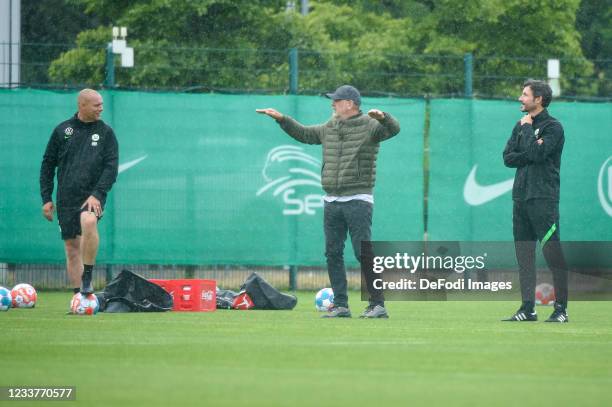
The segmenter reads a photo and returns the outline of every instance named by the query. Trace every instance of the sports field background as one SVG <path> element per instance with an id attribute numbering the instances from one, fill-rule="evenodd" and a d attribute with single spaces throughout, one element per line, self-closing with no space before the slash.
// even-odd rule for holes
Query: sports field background
<path id="1" fill-rule="evenodd" d="M 59 385 L 77 387 L 77 405 L 96 406 L 238 405 L 261 406 L 369 406 L 373 405 L 450 406 L 494 405 L 499 406 L 603 406 L 612 404 L 612 346 L 611 302 L 576 302 L 569 305 L 570 324 L 526 323 L 506 323 L 498 321 L 515 310 L 515 302 L 395 302 L 387 304 L 391 316 L 390 320 L 321 320 L 314 308 L 314 292 L 300 292 L 298 306 L 292 311 L 218 311 L 210 313 L 104 314 L 88 317 L 64 315 L 71 294 L 42 292 L 35 309 L 16 309 L 0 315 L 0 322 L 7 333 L 0 348 L 0 359 L 6 373 L 2 385 Z M 363 305 L 354 291 L 351 295 L 351 306 L 356 314 Z M 551 311 L 551 307 L 537 307 L 541 321 Z M 26 403 L 8 403 L 18 405 L 35 405 Z"/>

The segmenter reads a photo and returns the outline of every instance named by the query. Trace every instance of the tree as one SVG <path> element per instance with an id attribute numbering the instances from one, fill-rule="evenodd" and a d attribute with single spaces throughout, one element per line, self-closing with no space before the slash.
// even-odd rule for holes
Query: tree
<path id="1" fill-rule="evenodd" d="M 608 97 L 612 94 L 612 0 L 582 0 L 581 4 L 576 17 L 576 27 L 581 35 L 581 45 L 586 57 L 593 61 L 598 88 L 597 96 Z"/>
<path id="2" fill-rule="evenodd" d="M 128 42 L 135 50 L 136 68 L 128 70 L 117 69 L 117 84 L 128 87 L 168 87 L 183 88 L 187 87 L 222 88 L 249 88 L 254 82 L 267 83 L 275 73 L 274 53 L 252 52 L 267 42 L 279 47 L 286 42 L 288 33 L 280 31 L 274 25 L 267 27 L 270 18 L 276 18 L 274 11 L 281 9 L 282 1 L 253 1 L 243 4 L 228 0 L 193 0 L 188 2 L 177 0 L 131 1 L 109 2 L 101 0 L 73 0 L 82 5 L 86 11 L 98 13 L 108 19 L 113 19 L 115 25 L 128 26 Z M 49 74 L 54 81 L 66 83 L 87 80 L 89 71 L 89 82 L 100 83 L 102 79 L 105 47 L 111 38 L 111 25 L 81 32 L 77 40 L 77 48 L 65 53 L 52 64 Z M 77 67 L 77 57 L 83 58 L 81 67 Z"/>
<path id="3" fill-rule="evenodd" d="M 546 74 L 546 58 L 562 58 L 563 88 L 566 94 L 595 94 L 596 88 L 592 81 L 582 78 L 591 76 L 593 65 L 583 57 L 575 19 L 580 0 L 475 0 L 468 2 L 449 0 L 384 0 L 380 2 L 361 0 L 311 0 L 308 16 L 287 11 L 283 0 L 239 2 L 231 0 L 126 0 L 109 2 L 105 0 L 71 0 L 107 25 L 79 33 L 76 48 L 61 55 L 49 69 L 51 78 L 60 83 L 75 81 L 100 84 L 103 78 L 104 48 L 110 39 L 110 24 L 128 26 L 128 43 L 135 48 L 135 69 L 117 69 L 117 83 L 124 87 L 202 90 L 250 90 L 282 92 L 288 89 L 288 48 L 299 48 L 300 90 L 307 93 L 332 89 L 341 83 L 351 83 L 368 93 L 392 93 L 406 95 L 449 95 L 462 93 L 464 77 L 463 57 L 468 51 L 475 55 L 475 90 L 483 96 L 514 96 L 523 80 L 529 77 L 545 78 Z"/>
<path id="4" fill-rule="evenodd" d="M 49 80 L 48 73 L 45 64 L 54 60 L 63 52 L 73 46 L 76 35 L 80 32 L 94 27 L 99 24 L 97 18 L 88 16 L 85 12 L 83 7 L 69 3 L 65 0 L 22 0 L 21 5 L 21 81 L 30 84 L 47 84 Z"/>

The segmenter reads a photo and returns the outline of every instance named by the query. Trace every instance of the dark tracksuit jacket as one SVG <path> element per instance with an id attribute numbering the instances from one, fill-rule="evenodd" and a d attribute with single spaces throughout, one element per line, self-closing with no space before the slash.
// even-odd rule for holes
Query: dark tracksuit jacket
<path id="1" fill-rule="evenodd" d="M 101 120 L 94 122 L 86 123 L 79 120 L 76 113 L 73 117 L 59 124 L 52 132 L 43 157 L 40 173 L 40 183 L 41 197 L 43 204 L 52 201 L 52 196 L 54 185 L 55 168 L 58 168 L 57 208 L 79 208 L 91 194 L 95 197 L 104 205 L 107 195 L 116 179 L 118 172 L 118 143 L 112 128 Z"/>
<path id="2" fill-rule="evenodd" d="M 532 124 L 516 124 L 504 150 L 503 155 L 505 165 L 516 169 L 512 195 L 514 200 L 513 221 L 515 240 L 528 241 L 539 239 L 543 243 L 552 237 L 558 240 L 558 234 L 553 233 L 558 230 L 558 223 L 559 213 L 558 208 L 560 185 L 560 173 L 561 157 L 564 144 L 564 132 L 560 122 L 551 116 L 546 109 L 535 117 Z M 536 142 L 540 139 L 544 140 L 541 145 Z"/>
<path id="3" fill-rule="evenodd" d="M 514 128 L 503 153 L 504 162 L 507 167 L 516 168 L 515 178 L 512 195 L 514 201 L 527 201 L 533 199 L 541 199 L 559 202 L 561 156 L 564 144 L 564 131 L 559 121 L 549 115 L 546 109 L 534 118 L 532 125 L 528 124 L 521 125 L 519 121 Z M 539 146 L 536 141 L 541 138 L 544 142 Z"/>

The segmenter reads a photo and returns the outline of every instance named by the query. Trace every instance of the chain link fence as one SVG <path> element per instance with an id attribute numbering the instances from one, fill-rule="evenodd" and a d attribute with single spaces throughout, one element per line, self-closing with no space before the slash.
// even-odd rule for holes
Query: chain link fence
<path id="1" fill-rule="evenodd" d="M 12 44 L 2 43 L 0 47 L 0 62 L 6 70 L 7 63 L 18 68 L 19 75 L 4 75 L 0 80 L 0 87 L 13 86 L 51 88 L 107 87 L 126 89 L 191 92 L 266 93 L 320 94 L 336 88 L 341 83 L 351 83 L 368 96 L 516 98 L 521 83 L 527 78 L 547 79 L 547 57 L 481 56 L 477 54 L 453 55 L 408 55 L 363 51 L 337 52 L 312 50 L 230 49 L 165 46 L 154 47 L 134 45 L 134 68 L 120 67 L 120 58 L 107 51 L 107 45 L 76 47 L 72 45 L 31 43 Z M 591 60 L 576 58 L 559 58 L 561 70 L 561 94 L 563 98 L 583 100 L 612 100 L 612 60 Z M 13 47 L 19 47 L 21 58 L 16 61 L 2 56 L 9 55 Z"/>

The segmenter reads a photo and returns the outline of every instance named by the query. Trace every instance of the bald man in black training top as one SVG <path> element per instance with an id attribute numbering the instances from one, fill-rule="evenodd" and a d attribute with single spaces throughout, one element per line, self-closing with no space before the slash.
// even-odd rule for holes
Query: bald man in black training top
<path id="1" fill-rule="evenodd" d="M 67 274 L 75 293 L 89 294 L 93 292 L 92 275 L 99 244 L 99 238 L 97 224 L 102 216 L 107 195 L 115 181 L 118 173 L 118 143 L 112 128 L 100 119 L 103 108 L 102 96 L 93 89 L 83 89 L 78 96 L 78 111 L 73 117 L 61 123 L 53 130 L 43 157 L 40 174 L 40 183 L 43 217 L 52 222 L 55 209 L 52 197 L 56 167 L 57 171 L 58 186 L 56 195 L 58 220 L 65 247 Z"/>

